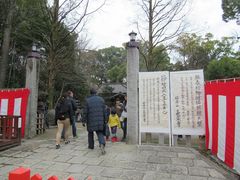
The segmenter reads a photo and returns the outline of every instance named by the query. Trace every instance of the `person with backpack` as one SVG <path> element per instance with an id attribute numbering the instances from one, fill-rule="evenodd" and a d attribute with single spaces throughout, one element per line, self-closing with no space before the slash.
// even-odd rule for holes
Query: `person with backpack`
<path id="1" fill-rule="evenodd" d="M 76 101 L 73 96 L 73 92 L 69 90 L 68 92 L 67 90 L 67 96 L 68 94 L 67 98 L 71 103 L 73 111 L 72 117 L 71 118 L 72 120 L 71 124 L 72 128 L 72 132 L 73 138 L 77 138 L 78 137 L 77 135 L 76 120 L 76 114 L 77 106 Z M 65 129 L 63 129 L 61 137 L 61 139 L 64 139 Z"/>
<path id="2" fill-rule="evenodd" d="M 71 142 L 68 140 L 69 132 L 69 127 L 71 123 L 73 115 L 73 111 L 71 101 L 67 98 L 68 94 L 66 92 L 61 98 L 56 107 L 55 112 L 55 119 L 57 123 L 58 129 L 57 128 L 56 141 L 56 149 L 58 149 L 60 148 L 60 144 L 61 134 L 63 130 L 64 128 L 65 130 L 64 138 L 65 140 L 65 144 L 69 144 Z"/>

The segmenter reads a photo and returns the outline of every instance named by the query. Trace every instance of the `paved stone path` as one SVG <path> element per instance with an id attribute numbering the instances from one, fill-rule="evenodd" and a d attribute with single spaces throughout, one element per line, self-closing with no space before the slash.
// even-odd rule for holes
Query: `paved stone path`
<path id="1" fill-rule="evenodd" d="M 139 146 L 129 145 L 120 142 L 116 143 L 108 142 L 106 148 L 106 155 L 101 155 L 100 150 L 96 143 L 94 151 L 87 149 L 87 132 L 81 131 L 79 139 L 73 139 L 69 145 L 62 144 L 59 150 L 55 149 L 55 145 L 54 137 L 44 140 L 32 139 L 34 140 L 27 140 L 20 146 L 4 151 L 0 152 L 0 179 L 3 180 L 8 178 L 8 172 L 20 166 L 31 168 L 31 174 L 38 173 L 42 175 L 44 180 L 53 175 L 57 175 L 61 179 L 66 179 L 71 176 L 78 180 L 84 180 L 91 176 L 93 180 L 171 180 L 214 180 L 233 179 L 227 172 L 201 155 L 195 150 L 191 148 L 181 147 L 151 146 L 147 145 Z"/>

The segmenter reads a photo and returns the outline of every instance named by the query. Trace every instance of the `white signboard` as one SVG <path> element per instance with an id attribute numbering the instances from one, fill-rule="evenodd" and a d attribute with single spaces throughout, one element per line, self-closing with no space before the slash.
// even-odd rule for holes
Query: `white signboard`
<path id="1" fill-rule="evenodd" d="M 205 135 L 205 126 L 204 103 L 204 83 L 203 70 L 192 70 L 194 71 L 189 71 L 171 72 L 170 75 L 171 100 L 171 112 L 172 132 L 173 134 L 186 135 Z"/>
<path id="2" fill-rule="evenodd" d="M 170 133 L 170 120 L 169 87 L 169 72 L 164 71 L 162 72 L 143 72 L 139 73 L 139 112 L 140 128 L 140 132 L 151 132 L 166 133 Z"/>

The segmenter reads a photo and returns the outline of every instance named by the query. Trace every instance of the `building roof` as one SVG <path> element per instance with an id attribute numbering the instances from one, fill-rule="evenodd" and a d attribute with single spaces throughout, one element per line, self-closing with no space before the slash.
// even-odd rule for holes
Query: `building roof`
<path id="1" fill-rule="evenodd" d="M 127 92 L 127 88 L 125 84 L 115 83 L 113 84 L 104 84 L 99 88 L 98 93 L 103 93 L 104 88 L 109 87 L 113 89 L 112 93 L 116 94 L 120 93 L 124 93 L 126 94 Z"/>

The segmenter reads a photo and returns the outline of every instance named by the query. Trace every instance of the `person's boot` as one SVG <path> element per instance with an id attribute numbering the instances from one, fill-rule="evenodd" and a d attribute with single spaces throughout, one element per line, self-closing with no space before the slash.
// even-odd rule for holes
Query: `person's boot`
<path id="1" fill-rule="evenodd" d="M 56 144 L 56 149 L 59 149 L 60 148 L 60 144 Z"/>
<path id="2" fill-rule="evenodd" d="M 123 136 L 121 140 L 121 142 L 125 142 L 126 141 L 126 137 Z"/>
<path id="3" fill-rule="evenodd" d="M 125 142 L 126 140 L 126 138 L 122 138 L 121 141 L 121 142 Z"/>
<path id="4" fill-rule="evenodd" d="M 106 154 L 105 147 L 105 145 L 104 144 L 100 144 L 100 148 L 102 155 Z"/>
<path id="5" fill-rule="evenodd" d="M 119 140 L 116 136 L 115 138 L 115 142 L 118 142 Z"/>
<path id="6" fill-rule="evenodd" d="M 65 144 L 69 144 L 70 142 L 71 141 L 67 140 L 66 139 Z"/>

